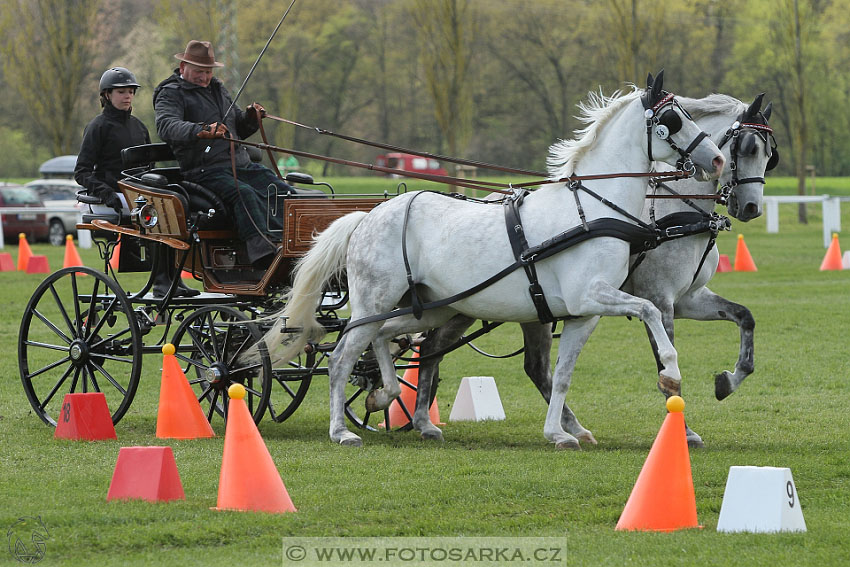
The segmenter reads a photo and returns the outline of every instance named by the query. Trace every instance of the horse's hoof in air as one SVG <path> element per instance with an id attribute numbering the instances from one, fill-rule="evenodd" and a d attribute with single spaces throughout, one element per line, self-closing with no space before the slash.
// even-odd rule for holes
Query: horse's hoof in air
<path id="1" fill-rule="evenodd" d="M 385 408 L 379 407 L 376 400 L 377 392 L 376 390 L 372 390 L 367 396 L 365 400 L 365 407 L 366 411 L 371 413 L 381 411 Z"/>
<path id="2" fill-rule="evenodd" d="M 721 401 L 734 392 L 734 389 L 732 388 L 731 375 L 728 371 L 724 371 L 715 375 L 715 395 L 717 400 Z"/>
<path id="3" fill-rule="evenodd" d="M 566 441 L 562 441 L 555 444 L 556 448 L 560 450 L 581 450 L 578 440 L 568 440 Z"/>
<path id="4" fill-rule="evenodd" d="M 681 382 L 668 377 L 662 374 L 659 374 L 659 378 L 657 384 L 659 390 L 667 397 L 674 395 L 681 396 Z"/>

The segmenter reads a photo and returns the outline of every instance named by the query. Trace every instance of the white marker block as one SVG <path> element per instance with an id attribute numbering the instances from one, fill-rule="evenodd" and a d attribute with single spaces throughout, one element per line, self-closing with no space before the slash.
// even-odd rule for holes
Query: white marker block
<path id="1" fill-rule="evenodd" d="M 506 416 L 500 399 L 494 378 L 490 376 L 478 376 L 474 377 L 463 377 L 449 417 L 449 421 L 467 421 L 504 420 Z"/>
<path id="2" fill-rule="evenodd" d="M 751 532 L 756 533 L 779 532 L 803 532 L 807 531 L 796 488 L 789 468 L 742 466 L 731 466 L 729 472 L 717 527 L 717 532 Z"/>
<path id="3" fill-rule="evenodd" d="M 842 265 L 843 269 L 850 269 L 850 250 L 844 252 L 842 259 Z"/>

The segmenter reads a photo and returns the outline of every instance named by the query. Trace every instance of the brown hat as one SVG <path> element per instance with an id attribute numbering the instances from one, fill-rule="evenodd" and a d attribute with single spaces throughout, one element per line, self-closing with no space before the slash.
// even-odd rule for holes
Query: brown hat
<path id="1" fill-rule="evenodd" d="M 222 67 L 225 65 L 215 61 L 213 48 L 210 42 L 204 41 L 190 40 L 184 52 L 173 55 L 178 60 L 200 67 Z"/>

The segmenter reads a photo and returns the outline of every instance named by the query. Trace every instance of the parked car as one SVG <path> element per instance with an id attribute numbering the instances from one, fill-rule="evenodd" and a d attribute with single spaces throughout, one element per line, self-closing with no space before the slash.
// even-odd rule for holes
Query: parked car
<path id="1" fill-rule="evenodd" d="M 439 161 L 433 159 L 405 153 L 389 153 L 389 154 L 377 156 L 376 163 L 378 166 L 412 172 L 446 176 L 448 171 L 441 166 Z M 394 178 L 399 175 L 393 174 Z"/>
<path id="2" fill-rule="evenodd" d="M 76 193 L 83 188 L 71 179 L 51 178 L 49 179 L 41 179 L 29 182 L 25 185 L 36 190 L 45 207 L 73 207 L 79 210 L 79 204 L 76 198 Z M 66 234 L 76 234 L 76 225 L 79 221 L 79 212 L 53 212 L 47 214 L 47 220 L 49 227 L 48 239 L 50 243 L 57 246 L 64 245 Z"/>
<path id="3" fill-rule="evenodd" d="M 48 224 L 44 213 L 15 213 L 15 214 L 2 214 L 3 237 L 6 241 L 17 243 L 20 232 L 26 234 L 28 241 L 33 242 L 47 239 L 48 231 Z M 0 209 L 8 207 L 44 207 L 36 191 L 32 188 L 19 185 L 1 183 L 0 188 Z"/>

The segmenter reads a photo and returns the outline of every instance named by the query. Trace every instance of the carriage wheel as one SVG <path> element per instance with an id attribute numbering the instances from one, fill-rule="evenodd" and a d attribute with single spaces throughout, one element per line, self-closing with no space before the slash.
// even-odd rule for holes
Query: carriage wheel
<path id="1" fill-rule="evenodd" d="M 372 431 L 383 429 L 390 431 L 408 431 L 412 429 L 412 418 L 414 413 L 417 387 L 414 381 L 406 380 L 403 375 L 410 365 L 400 357 L 410 357 L 410 351 L 401 351 L 394 358 L 402 393 L 389 408 L 376 412 L 366 411 L 365 402 L 367 395 L 382 384 L 377 363 L 370 347 L 361 357 L 355 366 L 353 376 L 346 388 L 345 415 L 356 427 Z"/>
<path id="2" fill-rule="evenodd" d="M 272 387 L 268 406 L 270 417 L 276 422 L 280 423 L 287 419 L 300 405 L 305 397 L 311 383 L 317 359 L 315 351 L 301 356 L 289 362 L 286 368 L 275 368 L 272 373 Z"/>
<path id="3" fill-rule="evenodd" d="M 172 341 L 176 349 L 176 355 L 184 364 L 184 370 L 210 423 L 216 415 L 226 419 L 228 402 L 227 389 L 234 381 L 243 384 L 247 390 L 246 403 L 255 423 L 259 423 L 268 406 L 271 384 L 271 363 L 268 355 L 263 349 L 257 362 L 245 362 L 239 358 L 262 337 L 261 329 L 240 310 L 226 306 L 208 306 L 197 310 L 186 317 L 175 332 Z"/>
<path id="4" fill-rule="evenodd" d="M 37 288 L 27 304 L 20 327 L 18 346 L 19 369 L 25 392 L 36 414 L 47 424 L 55 426 L 64 397 L 60 392 L 72 393 L 103 392 L 112 415 L 112 424 L 117 424 L 129 407 L 138 386 L 142 361 L 142 335 L 132 306 L 123 290 L 103 273 L 86 267 L 63 268 L 47 277 Z"/>

